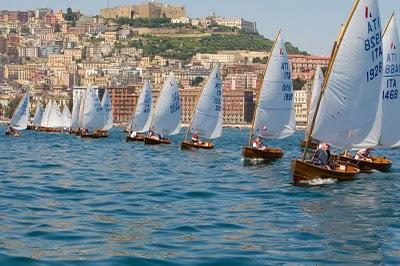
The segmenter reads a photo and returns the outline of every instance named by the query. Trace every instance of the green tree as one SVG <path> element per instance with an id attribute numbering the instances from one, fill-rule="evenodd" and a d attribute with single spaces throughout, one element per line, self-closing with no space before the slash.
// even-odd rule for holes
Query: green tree
<path id="1" fill-rule="evenodd" d="M 16 96 L 16 97 L 10 100 L 6 108 L 5 109 L 5 117 L 10 118 L 11 118 L 20 101 L 22 97 Z"/>
<path id="2" fill-rule="evenodd" d="M 301 90 L 304 85 L 307 82 L 303 80 L 299 79 L 301 78 L 296 78 L 298 79 L 293 80 L 293 90 Z"/>
<path id="3" fill-rule="evenodd" d="M 204 78 L 199 76 L 198 76 L 193 80 L 192 80 L 191 84 L 192 86 L 196 86 L 203 82 L 204 80 Z"/>
<path id="4" fill-rule="evenodd" d="M 59 24 L 57 24 L 59 23 L 55 24 L 55 28 L 54 31 L 57 32 L 61 32 L 61 28 Z"/>
<path id="5" fill-rule="evenodd" d="M 21 33 L 24 34 L 30 34 L 30 30 L 28 26 L 22 26 L 21 29 Z"/>
<path id="6" fill-rule="evenodd" d="M 255 57 L 254 59 L 253 57 L 252 63 L 261 63 L 261 61 L 260 57 Z"/>

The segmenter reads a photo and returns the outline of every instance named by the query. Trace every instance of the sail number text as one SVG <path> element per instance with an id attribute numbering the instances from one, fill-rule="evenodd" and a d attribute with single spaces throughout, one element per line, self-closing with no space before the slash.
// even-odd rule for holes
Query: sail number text
<path id="1" fill-rule="evenodd" d="M 173 102 L 170 106 L 170 113 L 172 114 L 180 110 L 180 101 L 179 94 L 178 92 L 174 92 L 172 95 Z"/>
<path id="2" fill-rule="evenodd" d="M 214 100 L 215 107 L 215 111 L 218 112 L 222 111 L 221 110 L 221 105 L 222 107 L 221 100 L 222 94 L 221 87 L 221 83 L 217 83 L 215 87 L 216 87 L 217 91 L 216 89 L 216 96 Z"/>

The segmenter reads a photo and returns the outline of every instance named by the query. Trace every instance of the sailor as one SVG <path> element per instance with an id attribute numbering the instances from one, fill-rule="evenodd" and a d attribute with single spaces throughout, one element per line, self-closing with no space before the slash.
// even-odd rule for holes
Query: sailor
<path id="1" fill-rule="evenodd" d="M 266 148 L 267 147 L 263 144 L 260 136 L 257 136 L 253 141 L 252 143 L 252 147 L 259 150 L 265 150 Z"/>
<path id="2" fill-rule="evenodd" d="M 318 150 L 316 150 L 313 156 L 312 161 L 313 164 L 323 166 L 328 166 L 328 163 L 330 152 L 328 154 L 329 149 L 329 145 L 325 143 L 321 143 L 319 146 Z"/>
<path id="3" fill-rule="evenodd" d="M 355 158 L 355 159 L 359 160 L 363 160 L 371 162 L 372 160 L 371 156 L 372 148 L 365 148 L 360 150 L 356 153 Z"/>
<path id="4" fill-rule="evenodd" d="M 192 142 L 195 143 L 200 143 L 199 137 L 197 133 L 198 132 L 194 133 L 193 133 L 191 137 Z"/>
<path id="5" fill-rule="evenodd" d="M 131 138 L 136 138 L 137 134 L 137 132 L 136 131 L 132 131 L 130 135 Z"/>

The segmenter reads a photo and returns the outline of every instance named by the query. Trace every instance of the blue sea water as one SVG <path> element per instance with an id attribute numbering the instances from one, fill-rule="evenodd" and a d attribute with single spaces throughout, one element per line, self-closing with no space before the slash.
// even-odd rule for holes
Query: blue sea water
<path id="1" fill-rule="evenodd" d="M 283 265 L 317 265 L 342 264 L 355 265 L 400 265 L 400 231 L 399 208 L 400 174 L 398 149 L 385 151 L 385 155 L 394 160 L 393 172 L 362 174 L 356 181 L 332 183 L 318 186 L 299 187 L 293 185 L 290 170 L 290 160 L 301 153 L 298 144 L 303 136 L 301 132 L 286 140 L 267 143 L 285 148 L 285 158 L 270 164 L 245 165 L 241 158 L 241 147 L 247 140 L 247 130 L 225 129 L 223 137 L 215 141 L 215 150 L 181 151 L 179 146 L 184 134 L 173 137 L 173 145 L 149 147 L 139 143 L 127 143 L 121 129 L 113 129 L 109 138 L 93 140 L 62 134 L 50 134 L 26 131 L 18 138 L 0 135 L 0 265 Z M 5 127 L 0 127 L 1 134 Z"/>

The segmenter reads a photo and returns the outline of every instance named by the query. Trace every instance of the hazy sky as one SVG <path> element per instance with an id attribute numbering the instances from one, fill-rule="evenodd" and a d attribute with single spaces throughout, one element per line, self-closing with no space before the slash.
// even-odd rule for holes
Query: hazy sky
<path id="1" fill-rule="evenodd" d="M 284 35 L 284 39 L 292 42 L 300 48 L 314 54 L 320 55 L 321 54 L 329 55 L 332 44 L 342 23 L 344 23 L 349 13 L 354 2 L 353 0 L 199 0 L 159 0 L 159 2 L 184 5 L 188 14 L 192 18 L 206 16 L 214 12 L 218 15 L 229 17 L 243 17 L 244 19 L 257 22 L 257 27 L 260 33 L 269 39 L 273 39 L 278 29 L 282 29 Z M 79 9 L 85 14 L 94 15 L 99 14 L 99 9 L 107 6 L 107 0 L 0 0 L 0 9 L 19 10 L 32 9 L 40 7 L 49 7 L 53 9 L 61 9 L 65 10 L 68 6 L 74 9 Z M 400 0 L 379 0 L 381 13 L 382 23 L 386 24 L 389 17 L 393 11 L 396 13 L 398 26 L 400 21 Z M 146 2 L 144 0 L 109 0 L 111 6 L 134 4 Z"/>

